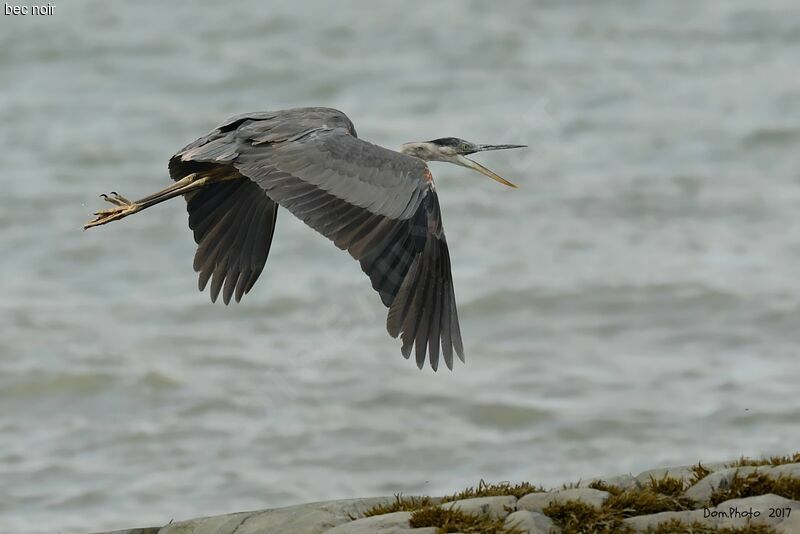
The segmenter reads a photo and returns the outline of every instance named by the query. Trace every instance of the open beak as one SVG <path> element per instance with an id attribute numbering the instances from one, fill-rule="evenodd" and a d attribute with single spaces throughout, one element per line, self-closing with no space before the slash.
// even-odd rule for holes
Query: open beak
<path id="1" fill-rule="evenodd" d="M 519 148 L 527 148 L 527 145 L 474 145 L 474 149 L 472 153 L 482 151 L 501 150 Z"/>
<path id="2" fill-rule="evenodd" d="M 478 163 L 461 155 L 457 155 L 456 157 L 458 164 L 479 172 L 508 187 L 517 188 L 517 186 L 509 181 Z M 475 145 L 473 152 L 519 148 L 523 148 L 527 145 Z"/>

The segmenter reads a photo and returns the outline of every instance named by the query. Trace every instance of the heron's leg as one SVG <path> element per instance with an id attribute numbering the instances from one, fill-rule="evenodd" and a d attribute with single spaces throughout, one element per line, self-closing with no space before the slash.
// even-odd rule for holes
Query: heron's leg
<path id="1" fill-rule="evenodd" d="M 210 177 L 206 176 L 200 177 L 196 174 L 192 173 L 168 187 L 156 193 L 135 201 L 131 201 L 113 191 L 110 195 L 101 195 L 106 201 L 114 205 L 115 207 L 95 212 L 96 218 L 84 225 L 84 229 L 109 223 L 123 218 L 143 210 L 154 205 L 175 197 L 185 194 L 204 186 L 209 182 Z"/>

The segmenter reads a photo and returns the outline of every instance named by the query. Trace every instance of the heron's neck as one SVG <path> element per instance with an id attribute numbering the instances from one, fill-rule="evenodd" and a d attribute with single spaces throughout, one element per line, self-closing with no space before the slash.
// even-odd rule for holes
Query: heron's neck
<path id="1" fill-rule="evenodd" d="M 432 161 L 437 159 L 437 154 L 434 147 L 431 146 L 431 143 L 423 142 L 409 142 L 411 143 L 406 143 L 401 146 L 399 152 L 408 155 L 427 161 Z"/>

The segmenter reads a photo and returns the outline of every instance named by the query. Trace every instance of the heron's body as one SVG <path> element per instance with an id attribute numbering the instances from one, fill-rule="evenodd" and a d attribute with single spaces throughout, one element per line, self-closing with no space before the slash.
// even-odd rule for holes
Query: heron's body
<path id="1" fill-rule="evenodd" d="M 200 291 L 209 283 L 212 301 L 221 293 L 224 302 L 238 301 L 251 289 L 264 268 L 275 228 L 278 206 L 283 207 L 357 259 L 388 310 L 387 330 L 394 337 L 401 336 L 404 357 L 415 351 L 418 367 L 423 365 L 427 354 L 432 369 L 438 368 L 440 346 L 447 367 L 452 368 L 454 351 L 463 361 L 463 350 L 451 272 L 450 257 L 442 226 L 439 202 L 426 161 L 417 157 L 431 142 L 404 145 L 402 154 L 358 139 L 352 123 L 342 112 L 327 108 L 301 108 L 270 112 L 258 112 L 233 117 L 176 153 L 169 161 L 169 171 L 175 185 L 133 203 L 115 194 L 107 199 L 118 207 L 96 213 L 97 219 L 87 224 L 87 228 L 116 220 L 178 195 L 186 197 L 190 228 L 198 245 L 193 267 L 199 274 Z"/>

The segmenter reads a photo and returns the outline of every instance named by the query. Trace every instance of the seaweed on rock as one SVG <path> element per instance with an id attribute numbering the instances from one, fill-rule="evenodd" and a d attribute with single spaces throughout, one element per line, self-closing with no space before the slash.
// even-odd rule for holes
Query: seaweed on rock
<path id="1" fill-rule="evenodd" d="M 774 466 L 795 463 L 800 463 L 800 451 L 792 454 L 788 454 L 783 456 L 775 456 L 758 459 L 754 459 L 742 456 L 737 460 L 728 465 L 728 467 L 760 466 Z"/>
<path id="2" fill-rule="evenodd" d="M 409 497 L 404 497 L 400 494 L 394 494 L 395 500 L 387 504 L 379 504 L 369 509 L 363 513 L 363 517 L 367 517 L 392 513 L 402 511 L 414 511 L 431 506 L 436 503 L 428 496 L 418 497 L 413 496 Z"/>
<path id="3" fill-rule="evenodd" d="M 409 524 L 413 528 L 436 527 L 440 533 L 486 534 L 492 533 L 503 534 L 523 534 L 522 530 L 516 527 L 505 527 L 503 518 L 496 518 L 485 515 L 480 515 L 464 512 L 456 508 L 444 508 L 436 506 L 418 510 L 412 513 Z"/>
<path id="4" fill-rule="evenodd" d="M 645 531 L 646 534 L 779 534 L 772 526 L 766 525 L 750 525 L 742 527 L 724 527 L 720 528 L 697 521 L 690 523 L 685 522 L 678 519 L 673 519 L 662 523 Z"/>
<path id="5" fill-rule="evenodd" d="M 699 461 L 698 464 L 692 467 L 693 475 L 689 482 L 690 486 L 695 484 L 710 474 L 712 472 L 704 466 Z"/>
<path id="6" fill-rule="evenodd" d="M 504 482 L 492 484 L 488 484 L 484 480 L 480 480 L 477 486 L 467 488 L 450 496 L 443 497 L 441 502 L 450 502 L 460 500 L 480 497 L 501 496 L 513 496 L 519 498 L 527 494 L 546 491 L 543 487 L 534 485 L 528 482 L 524 482 L 512 485 L 510 482 Z"/>
<path id="7" fill-rule="evenodd" d="M 730 482 L 723 488 L 718 488 L 713 491 L 709 499 L 711 505 L 715 506 L 727 500 L 751 497 L 767 494 L 773 494 L 793 500 L 800 500 L 800 478 L 788 476 L 770 477 L 767 473 L 759 472 L 753 472 L 743 476 L 736 472 Z"/>

